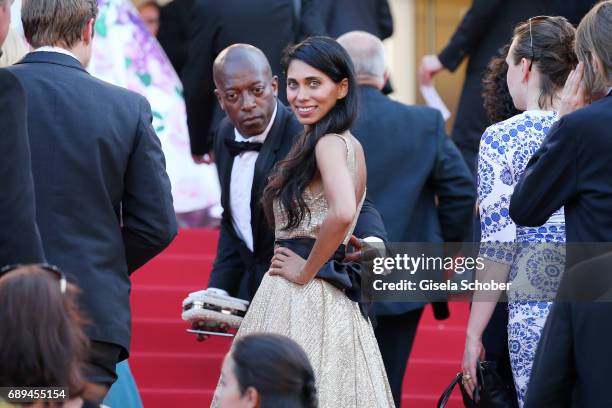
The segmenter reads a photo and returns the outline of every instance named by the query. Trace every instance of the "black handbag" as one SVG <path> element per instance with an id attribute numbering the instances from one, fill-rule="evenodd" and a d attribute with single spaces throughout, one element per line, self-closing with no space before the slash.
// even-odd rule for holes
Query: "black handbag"
<path id="1" fill-rule="evenodd" d="M 514 390 L 509 388 L 504 382 L 502 378 L 497 371 L 497 364 L 493 361 L 484 361 L 477 364 L 477 371 L 478 383 L 474 390 L 473 398 L 470 398 L 462 382 L 463 377 L 462 373 L 458 373 L 450 384 L 443 393 L 438 401 L 437 408 L 444 408 L 446 405 L 455 386 L 459 384 L 465 408 L 518 408 L 518 404 L 514 394 Z"/>

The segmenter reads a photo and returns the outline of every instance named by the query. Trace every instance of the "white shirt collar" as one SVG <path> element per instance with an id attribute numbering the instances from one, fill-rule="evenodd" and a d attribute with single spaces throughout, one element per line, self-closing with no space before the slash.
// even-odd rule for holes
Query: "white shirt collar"
<path id="1" fill-rule="evenodd" d="M 50 46 L 43 46 L 34 50 L 33 52 L 54 52 L 70 56 L 79 61 L 77 57 L 71 52 L 65 49 L 60 47 Z"/>
<path id="2" fill-rule="evenodd" d="M 278 103 L 276 103 L 273 114 L 268 125 L 265 130 L 261 134 L 253 136 L 246 138 L 240 134 L 237 128 L 235 128 L 235 140 L 239 142 L 244 142 L 263 143 L 265 140 L 275 120 L 275 115 L 276 117 L 277 111 Z"/>

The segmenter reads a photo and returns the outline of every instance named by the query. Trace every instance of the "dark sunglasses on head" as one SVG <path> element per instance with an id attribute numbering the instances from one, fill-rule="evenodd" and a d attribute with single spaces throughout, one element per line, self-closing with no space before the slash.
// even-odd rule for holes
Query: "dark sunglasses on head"
<path id="1" fill-rule="evenodd" d="M 39 264 L 17 264 L 7 265 L 1 268 L 0 269 L 0 278 L 9 273 L 21 267 L 37 267 L 49 272 L 53 274 L 58 278 L 60 286 L 60 290 L 62 294 L 66 293 L 67 284 L 67 280 L 65 274 L 56 266 L 44 263 Z"/>

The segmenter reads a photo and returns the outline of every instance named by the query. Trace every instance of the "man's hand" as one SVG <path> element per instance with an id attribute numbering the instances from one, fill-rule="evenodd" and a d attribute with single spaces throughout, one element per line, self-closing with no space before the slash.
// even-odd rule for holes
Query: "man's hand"
<path id="1" fill-rule="evenodd" d="M 348 250 L 349 246 L 347 246 L 347 250 L 345 253 L 345 262 L 360 262 L 362 258 L 363 252 L 363 247 L 365 243 L 352 234 L 348 243 L 353 250 L 349 252 Z"/>
<path id="2" fill-rule="evenodd" d="M 575 69 L 570 72 L 566 81 L 561 96 L 561 103 L 559 111 L 559 118 L 583 107 L 586 105 L 586 94 L 583 82 L 584 66 L 583 62 L 579 62 Z"/>
<path id="3" fill-rule="evenodd" d="M 229 328 L 227 324 L 223 323 L 219 324 L 215 322 L 199 321 L 193 324 L 193 329 L 198 330 L 213 332 L 226 333 Z M 196 341 L 201 342 L 206 340 L 212 335 L 206 334 L 197 334 Z"/>
<path id="4" fill-rule="evenodd" d="M 352 235 L 347 246 L 347 250 L 345 253 L 345 262 L 354 262 L 358 263 L 365 262 L 371 262 L 374 258 L 384 256 L 386 251 L 380 246 L 384 246 L 383 241 L 377 237 L 368 237 L 364 239 L 360 239 L 353 235 Z M 348 250 L 349 246 L 353 248 L 353 250 L 349 252 Z M 378 244 L 378 248 L 371 244 L 373 243 Z"/>
<path id="5" fill-rule="evenodd" d="M 444 69 L 444 67 L 440 61 L 437 55 L 432 54 L 423 56 L 419 70 L 419 83 L 422 85 L 429 85 L 435 75 Z"/>
<path id="6" fill-rule="evenodd" d="M 212 151 L 208 154 L 202 155 L 192 155 L 193 162 L 196 164 L 210 164 L 214 163 L 214 155 Z"/>

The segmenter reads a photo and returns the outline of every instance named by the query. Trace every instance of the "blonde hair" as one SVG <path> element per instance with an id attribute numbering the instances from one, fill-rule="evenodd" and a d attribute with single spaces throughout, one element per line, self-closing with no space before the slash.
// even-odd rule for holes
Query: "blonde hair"
<path id="1" fill-rule="evenodd" d="M 30 45 L 34 48 L 49 45 L 58 45 L 70 48 L 81 40 L 84 28 L 88 21 L 96 18 L 98 9 L 96 0 L 24 0 L 21 15 L 25 36 Z"/>
<path id="2" fill-rule="evenodd" d="M 585 65 L 583 81 L 585 85 L 587 96 L 592 99 L 593 95 L 605 92 L 610 85 L 612 77 L 612 50 L 609 48 L 612 43 L 612 1 L 605 1 L 594 6 L 585 16 L 579 24 L 576 35 L 576 44 L 575 48 L 578 59 Z M 596 70 L 593 63 L 598 65 Z"/>

